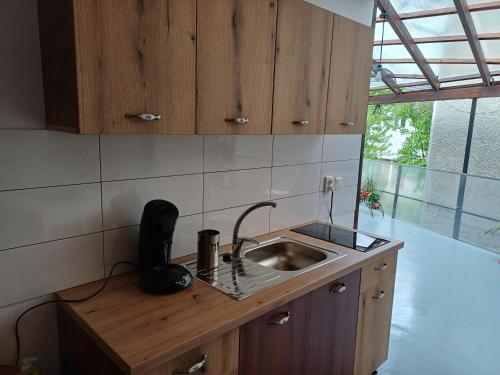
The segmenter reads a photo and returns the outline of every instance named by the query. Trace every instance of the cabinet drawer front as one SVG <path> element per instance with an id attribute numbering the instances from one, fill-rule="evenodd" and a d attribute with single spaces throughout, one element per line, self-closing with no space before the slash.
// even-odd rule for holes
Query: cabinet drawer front
<path id="1" fill-rule="evenodd" d="M 238 353 L 239 331 L 236 329 L 201 346 L 155 369 L 145 373 L 144 375 L 173 375 L 192 374 L 215 375 L 228 375 L 237 374 L 238 362 Z"/>
<path id="2" fill-rule="evenodd" d="M 386 279 L 391 278 L 395 275 L 397 262 L 397 254 L 393 254 L 384 258 L 369 264 L 362 269 L 361 278 L 361 286 L 360 290 L 363 292 L 370 288 L 374 287 L 382 281 Z"/>

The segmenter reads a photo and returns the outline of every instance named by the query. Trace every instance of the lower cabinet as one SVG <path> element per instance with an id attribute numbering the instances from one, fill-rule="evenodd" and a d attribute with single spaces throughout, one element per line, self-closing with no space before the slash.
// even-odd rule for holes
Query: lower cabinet
<path id="1" fill-rule="evenodd" d="M 306 374 L 310 312 L 310 295 L 306 295 L 274 310 L 240 327 L 240 354 L 239 375 L 302 375 Z"/>
<path id="2" fill-rule="evenodd" d="M 308 375 L 353 375 L 355 349 L 360 277 L 360 271 L 356 271 L 313 292 L 311 296 L 311 304 L 308 367 Z"/>
<path id="3" fill-rule="evenodd" d="M 360 271 L 358 270 L 319 289 L 248 323 L 240 328 L 240 375 L 353 375 L 360 278 Z"/>
<path id="4" fill-rule="evenodd" d="M 356 337 L 355 375 L 369 375 L 374 371 L 387 359 L 388 355 L 389 340 L 393 301 L 397 255 L 391 255 L 391 256 L 371 264 L 362 269 L 361 279 L 361 290 L 358 314 L 357 339 Z"/>

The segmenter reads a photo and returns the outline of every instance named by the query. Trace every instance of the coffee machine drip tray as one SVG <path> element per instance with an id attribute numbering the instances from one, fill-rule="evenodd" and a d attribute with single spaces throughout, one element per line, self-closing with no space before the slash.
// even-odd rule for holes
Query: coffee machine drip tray
<path id="1" fill-rule="evenodd" d="M 351 230 L 341 228 L 321 223 L 314 223 L 292 229 L 291 231 L 339 245 L 363 252 L 367 252 L 390 242 L 390 241 L 380 238 L 373 237 Z"/>

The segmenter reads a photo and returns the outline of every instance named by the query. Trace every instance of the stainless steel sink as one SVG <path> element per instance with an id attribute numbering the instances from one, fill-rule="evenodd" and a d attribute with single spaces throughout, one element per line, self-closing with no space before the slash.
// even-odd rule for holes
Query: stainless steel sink
<path id="1" fill-rule="evenodd" d="M 280 283 L 345 256 L 336 252 L 314 246 L 286 237 L 281 237 L 250 246 L 243 250 L 240 258 L 227 254 L 219 257 L 219 266 L 214 269 L 198 269 L 196 262 L 189 262 L 184 265 L 200 280 L 222 292 L 236 299 L 243 299 L 263 289 Z"/>
<path id="2" fill-rule="evenodd" d="M 252 250 L 248 250 L 243 254 L 246 258 L 263 266 L 272 268 L 276 270 L 285 271 L 297 271 L 312 266 L 325 260 L 327 256 L 322 250 L 318 250 L 310 246 L 298 242 L 285 239 L 284 240 L 278 239 L 279 240 L 259 247 Z"/>

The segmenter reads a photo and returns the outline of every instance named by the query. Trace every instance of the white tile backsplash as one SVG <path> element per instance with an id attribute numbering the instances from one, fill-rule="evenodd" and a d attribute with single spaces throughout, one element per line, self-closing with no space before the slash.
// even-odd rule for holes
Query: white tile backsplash
<path id="1" fill-rule="evenodd" d="M 272 190 L 271 188 L 272 199 L 278 199 L 296 195 L 312 193 L 319 191 L 319 187 L 321 164 L 317 163 L 318 164 L 311 164 L 277 167 L 273 167 L 272 174 Z"/>
<path id="2" fill-rule="evenodd" d="M 220 231 L 220 244 L 226 244 L 231 243 L 232 239 L 232 233 L 235 223 L 238 218 L 249 206 L 244 206 L 209 212 L 204 213 L 204 229 L 214 229 Z M 269 213 L 270 207 L 263 207 L 250 213 L 243 222 L 240 228 L 239 235 L 244 236 L 251 237 L 263 234 L 269 232 Z"/>
<path id="3" fill-rule="evenodd" d="M 313 193 L 313 194 L 297 196 L 281 199 L 276 201 L 277 207 L 272 209 L 271 212 L 270 230 L 272 231 L 314 220 L 314 219 L 318 218 L 318 197 L 319 193 Z"/>
<path id="4" fill-rule="evenodd" d="M 178 176 L 108 182 L 102 183 L 103 209 L 103 221 L 105 230 L 139 224 L 144 206 L 148 201 L 156 199 L 162 199 L 167 200 L 176 205 L 181 216 L 193 215 L 202 212 L 203 186 L 203 174 Z"/>
<path id="5" fill-rule="evenodd" d="M 204 160 L 205 164 L 204 171 L 209 172 L 271 167 L 272 161 L 272 155 L 273 141 L 272 137 L 264 135 L 208 135 L 204 137 Z"/>
<path id="6" fill-rule="evenodd" d="M 97 136 L 88 136 L 67 134 L 59 132 L 47 131 L 17 131 L 1 131 L 0 140 L 0 191 L 6 190 L 96 182 L 100 182 L 99 167 L 99 145 Z"/>
<path id="7" fill-rule="evenodd" d="M 206 173 L 204 177 L 204 211 L 210 211 L 249 204 L 270 199 L 271 175 L 271 168 L 258 169 L 210 173 Z"/>
<path id="8" fill-rule="evenodd" d="M 185 136 L 179 135 L 175 136 L 161 135 L 102 135 L 101 142 L 102 180 L 107 181 L 140 178 L 177 175 L 203 173 L 203 136 Z"/>
<path id="9" fill-rule="evenodd" d="M 322 178 L 328 175 L 334 177 L 342 177 L 342 187 L 354 186 L 358 184 L 358 178 L 359 160 L 349 160 L 345 161 L 341 161 L 322 163 L 322 170 L 321 174 Z"/>
<path id="10" fill-rule="evenodd" d="M 278 136 L 274 136 L 273 157 L 273 166 L 291 165 L 320 162 L 322 155 L 323 135 L 280 135 Z"/>
<path id="11" fill-rule="evenodd" d="M 97 232 L 102 230 L 101 217 L 100 184 L 75 185 L 33 189 L 6 191 L 0 192 L 0 250 L 15 247 Z"/>
<path id="12" fill-rule="evenodd" d="M 117 229 L 104 232 L 104 251 L 105 271 L 106 275 L 108 274 L 115 263 L 122 261 L 136 262 L 139 240 L 139 225 L 130 227 Z M 195 252 L 197 247 L 197 234 L 202 228 L 203 215 L 199 214 L 185 217 L 180 217 L 177 221 L 172 244 L 172 258 L 176 258 L 191 254 Z M 122 266 L 116 273 L 129 270 L 128 266 Z"/>
<path id="13" fill-rule="evenodd" d="M 8 287 L 0 288 L 0 306 L 3 306 L 29 299 L 99 279 L 103 277 L 103 246 L 102 233 L 88 235 L 9 250 L 0 251 L 0 274 L 4 281 L 8 280 Z"/>
<path id="14" fill-rule="evenodd" d="M 346 187 L 336 190 L 334 194 L 333 205 L 333 215 L 336 216 L 346 213 L 355 211 L 356 206 L 357 190 L 357 186 L 349 186 L 351 187 Z M 319 218 L 329 218 L 329 213 L 331 193 L 320 193 L 319 206 Z"/>
<path id="15" fill-rule="evenodd" d="M 333 216 L 333 224 L 345 226 L 351 228 L 355 227 L 354 226 L 354 219 L 355 213 L 353 210 L 352 212 L 348 212 L 346 213 Z M 327 217 L 320 217 L 319 219 L 327 222 L 330 223 L 330 219 L 327 215 Z"/>
<path id="16" fill-rule="evenodd" d="M 322 162 L 333 161 L 357 159 L 359 160 L 360 156 L 361 144 L 362 136 L 359 134 L 354 134 L 350 135 L 325 135 L 324 139 L 323 153 Z"/>

